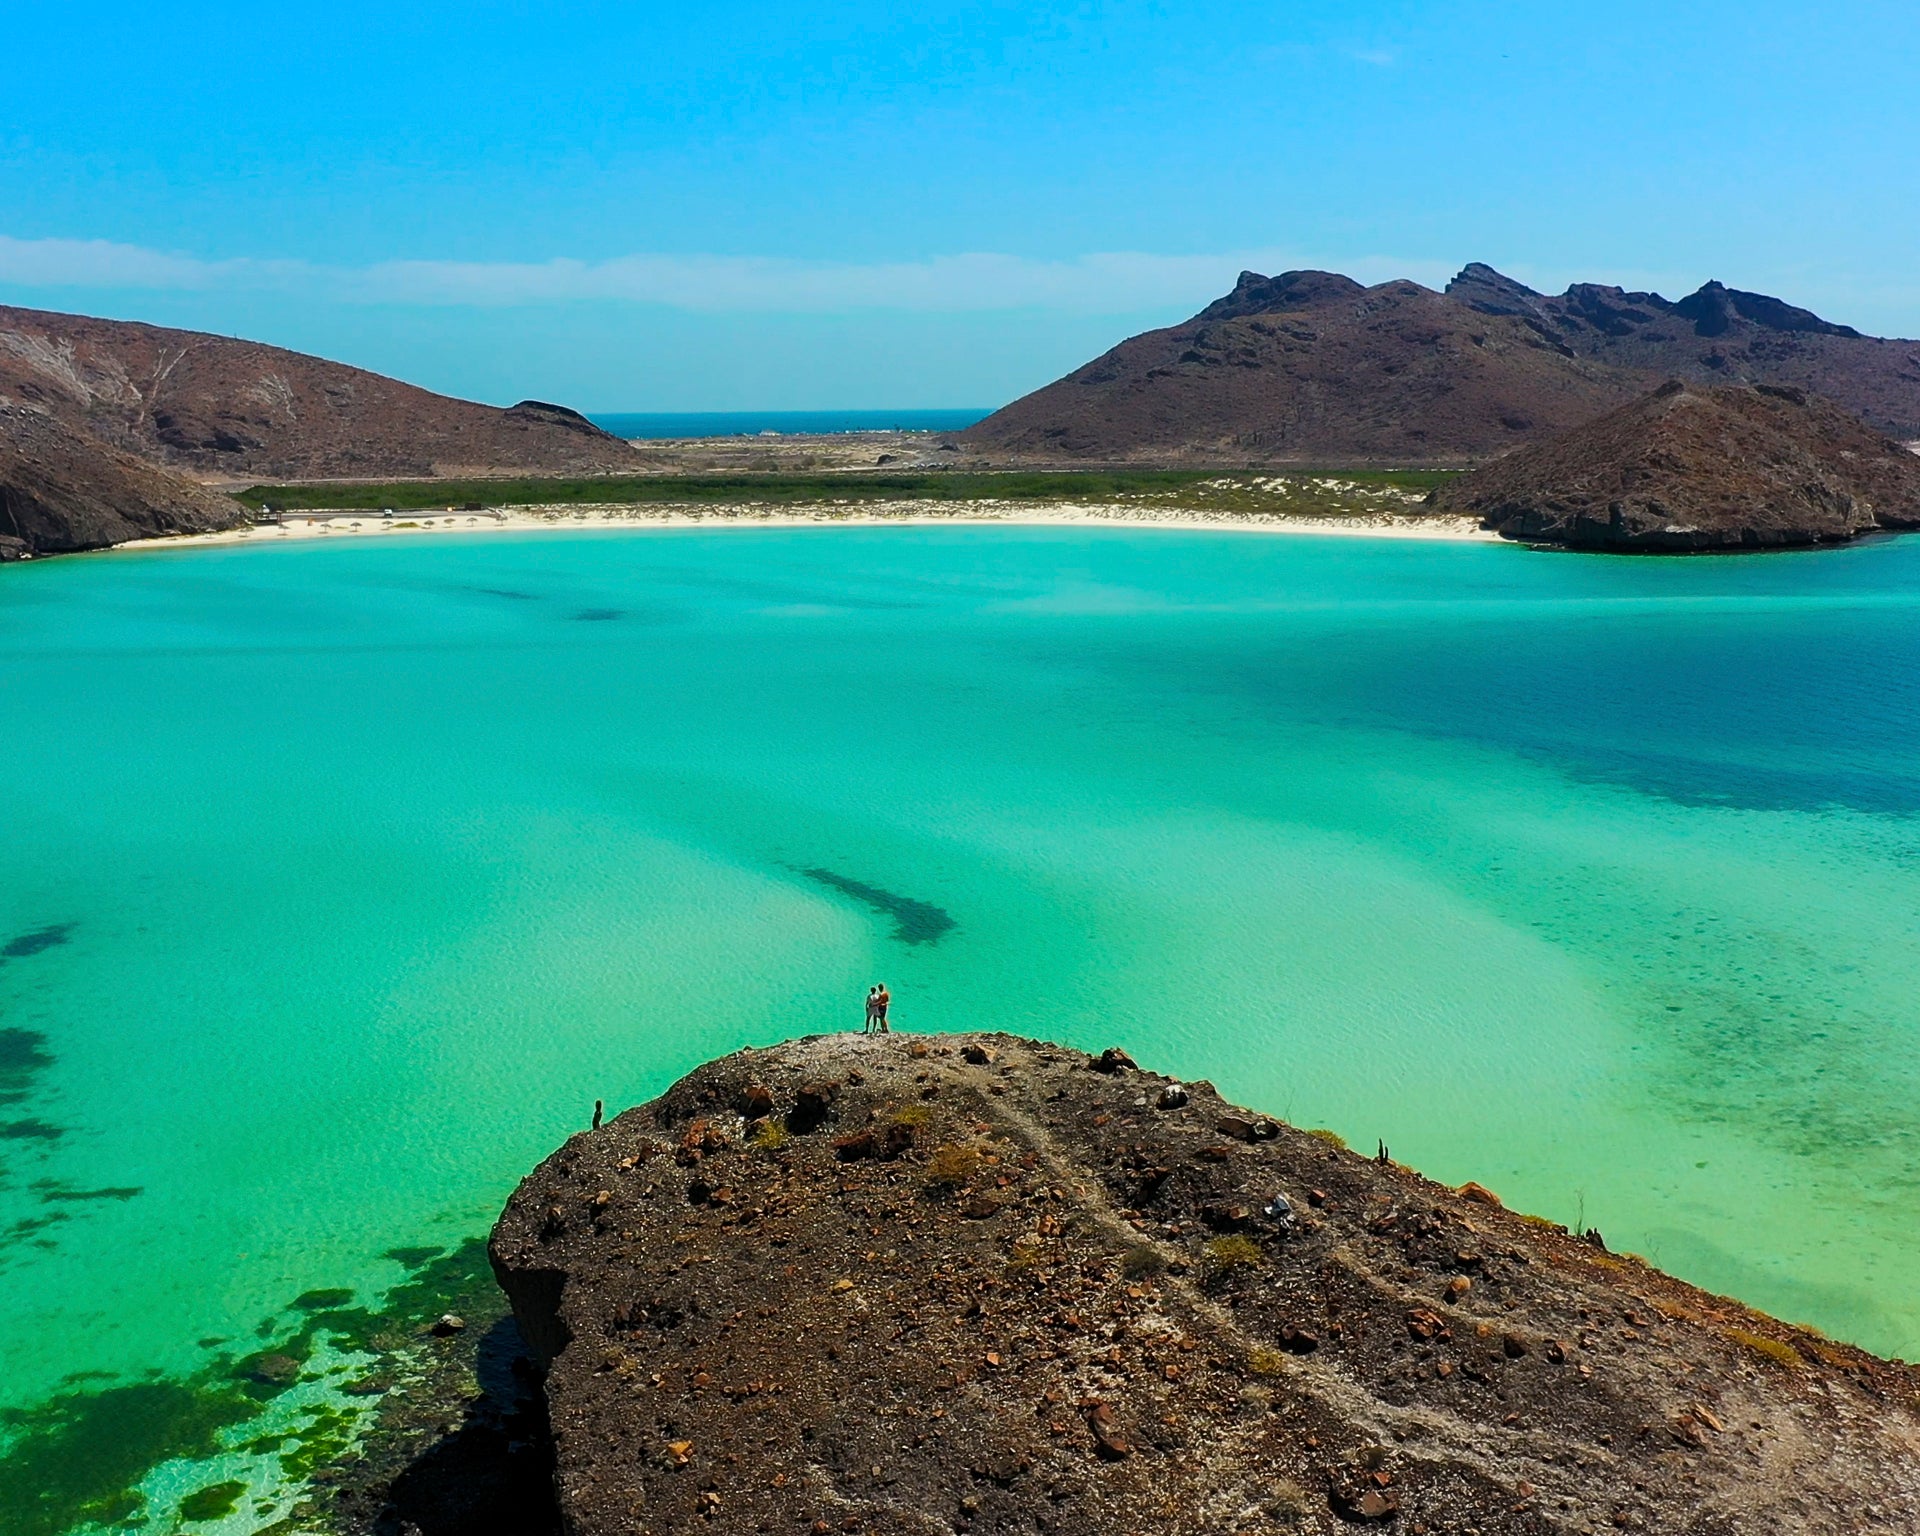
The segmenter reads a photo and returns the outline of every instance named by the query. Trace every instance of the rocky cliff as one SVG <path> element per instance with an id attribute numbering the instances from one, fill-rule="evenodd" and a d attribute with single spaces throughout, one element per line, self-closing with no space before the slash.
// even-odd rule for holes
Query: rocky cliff
<path id="1" fill-rule="evenodd" d="M 490 1258 L 545 1372 L 562 1521 L 574 1536 L 698 1531 L 1068 1533 L 1078 1536 L 1331 1531 L 1369 1525 L 1415 1533 L 1543 1533 L 1626 1529 L 1706 1536 L 1920 1530 L 1920 1375 L 1702 1293 L 1552 1224 L 1509 1212 L 1475 1185 L 1457 1191 L 1223 1102 L 1207 1084 L 1176 1085 L 1127 1061 L 1001 1036 L 823 1036 L 729 1057 L 698 1070 L 658 1100 L 571 1139 L 521 1185 L 493 1233 Z"/>
<path id="2" fill-rule="evenodd" d="M 103 547 L 141 537 L 217 530 L 242 523 L 246 510 L 231 498 L 102 443 L 37 410 L 0 405 L 0 561 Z"/>
<path id="3" fill-rule="evenodd" d="M 252 479 L 363 478 L 529 471 L 573 474 L 631 470 L 648 462 L 642 454 L 564 407 L 533 401 L 502 409 L 435 394 L 364 370 L 254 342 L 135 323 L 0 307 L 0 403 L 32 406 L 127 453 L 202 476 Z"/>
<path id="4" fill-rule="evenodd" d="M 1673 380 L 1637 401 L 1553 439 L 1517 450 L 1446 485 L 1428 499 L 1437 510 L 1470 513 L 1507 537 L 1590 549 L 1659 551 L 1768 548 L 1846 541 L 1867 532 L 1920 527 L 1920 458 L 1831 404 L 1792 387 L 1696 387 Z"/>
<path id="5" fill-rule="evenodd" d="M 1701 382 L 1779 384 L 1813 390 L 1899 438 L 1920 438 L 1920 342 L 1872 339 L 1776 299 L 1709 283 L 1683 300 L 1585 283 L 1548 298 L 1476 262 L 1439 292 L 1405 280 L 1365 287 L 1333 272 L 1243 273 L 1233 291 L 1180 325 L 1134 337 L 1070 375 L 1000 410 L 962 436 L 978 452 L 1003 459 L 1235 463 L 1454 464 L 1476 461 L 1579 425 L 1673 376 Z"/>

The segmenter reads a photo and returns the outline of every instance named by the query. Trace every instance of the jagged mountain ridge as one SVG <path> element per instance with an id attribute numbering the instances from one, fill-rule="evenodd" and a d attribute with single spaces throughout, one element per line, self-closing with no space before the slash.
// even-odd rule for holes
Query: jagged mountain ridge
<path id="1" fill-rule="evenodd" d="M 1874 338 L 1767 295 L 1729 288 L 1714 280 L 1682 299 L 1670 302 L 1657 293 L 1578 283 L 1556 297 L 1540 294 L 1476 262 L 1449 283 L 1446 294 L 1480 313 L 1518 317 L 1576 357 L 1704 384 L 1772 384 L 1807 389 L 1844 407 L 1881 432 L 1906 440 L 1920 438 L 1920 341 Z"/>
<path id="2" fill-rule="evenodd" d="M 206 478 L 351 478 L 521 471 L 583 473 L 629 470 L 646 464 L 646 456 L 564 407 L 529 401 L 504 409 L 444 396 L 361 369 L 265 344 L 151 325 L 0 306 L 0 405 L 29 406 L 129 454 Z"/>
<path id="3" fill-rule="evenodd" d="M 1439 292 L 1404 279 L 1367 287 L 1329 272 L 1243 273 L 1233 291 L 1182 324 L 1131 338 L 1070 375 L 1005 407 L 963 435 L 977 452 L 1017 459 L 1258 463 L 1469 464 L 1572 428 L 1641 395 L 1671 376 L 1699 382 L 1780 384 L 1813 390 L 1898 438 L 1920 438 L 1920 342 L 1878 340 L 1766 296 L 1709 283 L 1680 301 L 1587 283 L 1548 298 L 1476 262 Z"/>

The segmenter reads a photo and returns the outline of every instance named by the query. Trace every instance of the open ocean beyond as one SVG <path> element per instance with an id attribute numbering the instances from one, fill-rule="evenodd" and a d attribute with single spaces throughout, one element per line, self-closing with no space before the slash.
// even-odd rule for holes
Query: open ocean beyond
<path id="1" fill-rule="evenodd" d="M 377 539 L 65 557 L 0 572 L 0 1228 L 0 1406 L 23 1408 L 195 1370 L 316 1289 L 376 1298 L 407 1272 L 391 1257 L 483 1235 L 514 1183 L 605 1099 L 611 1115 L 731 1048 L 859 1024 L 867 985 L 888 982 L 900 1029 L 1003 1029 L 1135 1057 L 1455 1183 L 1475 1178 L 1519 1209 L 1582 1225 L 1692 1281 L 1889 1354 L 1920 1355 L 1920 538 L 1766 558 L 1603 558 L 1484 545 L 1169 530 L 905 528 L 623 532 Z M 248 1530 L 244 1509 L 195 1530 Z"/>

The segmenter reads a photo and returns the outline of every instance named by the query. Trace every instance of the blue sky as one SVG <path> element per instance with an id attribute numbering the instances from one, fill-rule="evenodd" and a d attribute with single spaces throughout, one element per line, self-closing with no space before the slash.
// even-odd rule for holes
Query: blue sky
<path id="1" fill-rule="evenodd" d="M 449 391 L 503 402 L 531 394 L 597 410 L 990 406 L 1034 387 L 1135 331 L 1183 317 L 1228 286 L 1240 267 L 1330 266 L 1370 281 L 1401 274 L 1436 284 L 1473 258 L 1552 289 L 1584 277 L 1683 293 L 1709 277 L 1772 292 L 1880 334 L 1920 336 L 1920 5 L 1901 3 L 1440 4 L 1362 0 L 1284 4 L 581 4 L 152 4 L 9 6 L 7 91 L 0 105 L 0 300 L 236 333 L 337 357 Z"/>

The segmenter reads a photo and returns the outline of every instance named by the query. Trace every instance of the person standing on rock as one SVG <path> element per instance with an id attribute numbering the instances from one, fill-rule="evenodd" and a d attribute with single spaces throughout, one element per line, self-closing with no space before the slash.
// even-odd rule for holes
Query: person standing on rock
<path id="1" fill-rule="evenodd" d="M 881 987 L 877 983 L 870 988 L 866 998 L 866 1009 L 864 1033 L 877 1033 L 881 1026 L 882 1013 L 880 1001 Z"/>
<path id="2" fill-rule="evenodd" d="M 891 997 L 884 983 L 876 984 L 876 995 L 878 1026 L 878 1033 L 890 1033 L 889 1012 Z"/>

